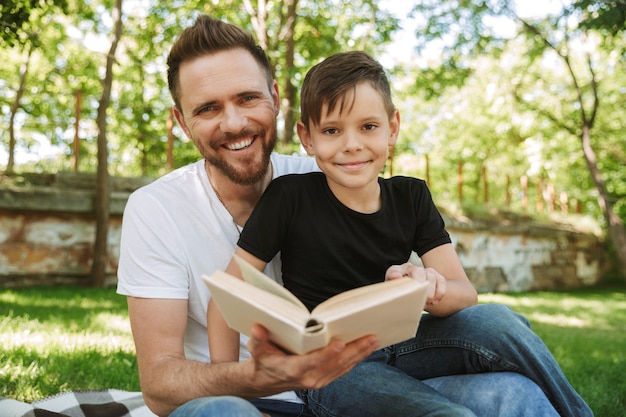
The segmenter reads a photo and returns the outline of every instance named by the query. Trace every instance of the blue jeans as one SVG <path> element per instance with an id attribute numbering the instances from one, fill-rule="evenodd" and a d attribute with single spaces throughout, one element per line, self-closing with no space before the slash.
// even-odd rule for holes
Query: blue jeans
<path id="1" fill-rule="evenodd" d="M 506 372 L 458 375 L 434 378 L 422 382 L 441 393 L 445 399 L 437 397 L 438 405 L 442 400 L 447 404 L 449 400 L 455 403 L 465 405 L 477 416 L 486 417 L 558 417 L 557 413 L 538 386 L 527 378 L 517 373 Z M 190 401 L 174 411 L 169 417 L 260 417 L 259 410 L 274 417 L 315 417 L 304 405 L 275 400 L 259 399 L 250 402 L 259 409 L 252 408 L 246 400 L 234 397 L 207 397 Z"/>
<path id="2" fill-rule="evenodd" d="M 379 416 L 383 415 L 414 416 L 466 416 L 485 415 L 455 402 L 422 381 L 440 376 L 509 371 L 524 375 L 536 383 L 546 395 L 561 416 L 581 417 L 593 416 L 592 411 L 571 386 L 556 361 L 540 338 L 531 330 L 527 320 L 504 305 L 489 304 L 470 307 L 446 318 L 424 315 L 415 338 L 376 352 L 345 375 L 320 390 L 305 390 L 298 392 L 312 412 L 319 417 Z M 479 399 L 483 393 L 471 393 L 473 398 Z M 464 392 L 471 388 L 460 383 Z"/>
<path id="3" fill-rule="evenodd" d="M 258 417 L 262 417 L 260 411 L 249 402 L 241 398 L 232 396 L 221 396 L 219 397 L 205 397 L 196 399 L 188 402 L 175 409 L 168 417 Z"/>

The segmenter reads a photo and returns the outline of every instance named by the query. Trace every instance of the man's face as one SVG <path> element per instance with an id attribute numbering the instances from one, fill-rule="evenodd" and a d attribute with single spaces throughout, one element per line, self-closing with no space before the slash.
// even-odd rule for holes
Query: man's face
<path id="1" fill-rule="evenodd" d="M 175 109 L 176 118 L 188 137 L 193 141 L 204 158 L 234 182 L 241 184 L 252 184 L 263 178 L 269 163 L 269 156 L 276 142 L 276 120 L 279 110 L 279 97 L 276 82 L 269 88 L 265 74 L 250 53 L 242 49 L 235 49 L 201 57 L 182 64 L 179 71 L 181 113 Z"/>

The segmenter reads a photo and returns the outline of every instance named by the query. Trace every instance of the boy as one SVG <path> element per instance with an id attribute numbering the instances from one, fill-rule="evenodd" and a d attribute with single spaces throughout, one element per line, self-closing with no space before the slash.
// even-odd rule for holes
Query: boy
<path id="1" fill-rule="evenodd" d="M 307 154 L 314 156 L 322 172 L 284 176 L 273 181 L 262 196 L 240 237 L 235 253 L 260 270 L 280 251 L 284 285 L 310 309 L 331 296 L 352 288 L 406 275 L 429 282 L 429 294 L 425 309 L 430 314 L 424 317 L 416 338 L 374 353 L 350 372 L 322 389 L 301 391 L 300 395 L 316 415 L 427 415 L 443 411 L 449 416 L 473 416 L 472 411 L 446 400 L 419 380 L 433 376 L 499 370 L 523 370 L 549 394 L 569 396 L 562 402 L 567 406 L 576 395 L 560 372 L 532 373 L 536 363 L 547 364 L 551 371 L 559 366 L 535 335 L 523 353 L 509 347 L 513 341 L 492 332 L 495 344 L 503 344 L 505 360 L 514 364 L 509 368 L 503 367 L 499 357 L 487 365 L 476 366 L 465 355 L 464 347 L 454 346 L 455 350 L 435 349 L 426 341 L 430 324 L 445 317 L 453 327 L 457 312 L 476 305 L 477 295 L 463 269 L 424 181 L 408 177 L 378 178 L 387 160 L 389 146 L 395 143 L 399 131 L 400 115 L 393 105 L 388 81 L 380 64 L 364 53 L 355 51 L 334 55 L 311 69 L 304 79 L 301 98 L 301 119 L 296 129 Z M 236 361 L 238 357 L 238 334 L 227 327 L 214 304 L 209 303 L 209 348 L 214 362 Z M 406 263 L 413 250 L 421 257 L 424 269 Z M 518 319 L 513 319 L 515 332 L 533 333 Z M 226 271 L 240 277 L 239 268 L 231 261 Z M 476 334 L 480 344 L 488 336 Z M 478 348 L 473 354 L 483 359 Z"/>

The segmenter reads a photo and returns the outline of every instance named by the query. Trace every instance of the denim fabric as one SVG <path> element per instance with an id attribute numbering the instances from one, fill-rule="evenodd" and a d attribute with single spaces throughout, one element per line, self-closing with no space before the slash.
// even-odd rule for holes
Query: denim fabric
<path id="1" fill-rule="evenodd" d="M 257 407 L 261 412 L 269 415 L 272 417 L 315 417 L 305 406 L 304 404 L 270 399 L 255 399 L 250 402 Z"/>
<path id="2" fill-rule="evenodd" d="M 241 398 L 230 396 L 221 396 L 219 397 L 205 397 L 196 399 L 188 402 L 175 409 L 168 417 L 257 417 L 261 417 L 261 412 L 248 401 Z"/>
<path id="3" fill-rule="evenodd" d="M 298 393 L 318 417 L 413 416 L 496 416 L 492 410 L 473 410 L 477 402 L 463 406 L 454 402 L 454 390 L 449 396 L 420 381 L 441 376 L 509 371 L 524 375 L 537 384 L 551 402 L 561 416 L 574 417 L 594 416 L 588 406 L 570 385 L 556 361 L 540 338 L 531 331 L 527 320 L 504 305 L 489 304 L 470 307 L 446 318 L 424 315 L 415 338 L 376 352 L 345 375 L 320 390 L 305 390 Z M 544 415 L 539 411 L 533 413 L 528 410 L 533 401 L 521 401 L 519 413 L 511 412 L 506 416 Z M 462 389 L 471 393 L 457 400 L 479 398 L 482 393 L 473 386 L 466 386 Z M 544 407 L 545 401 L 538 406 Z"/>
<path id="4" fill-rule="evenodd" d="M 443 396 L 455 403 L 464 405 L 478 416 L 485 417 L 558 417 L 558 414 L 541 389 L 533 382 L 521 374 L 510 372 L 488 372 L 490 373 L 458 375 L 426 379 L 424 383 L 440 392 Z"/>

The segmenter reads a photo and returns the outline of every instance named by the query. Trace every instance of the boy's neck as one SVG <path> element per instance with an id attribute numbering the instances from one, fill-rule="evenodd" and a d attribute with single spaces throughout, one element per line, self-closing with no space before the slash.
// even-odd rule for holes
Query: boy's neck
<path id="1" fill-rule="evenodd" d="M 331 184 L 327 179 L 328 185 L 330 190 L 337 199 L 345 206 L 357 212 L 365 214 L 371 214 L 380 211 L 382 207 L 382 203 L 380 186 L 377 179 L 374 181 L 360 188 L 351 188 L 343 187 L 337 184 Z"/>

